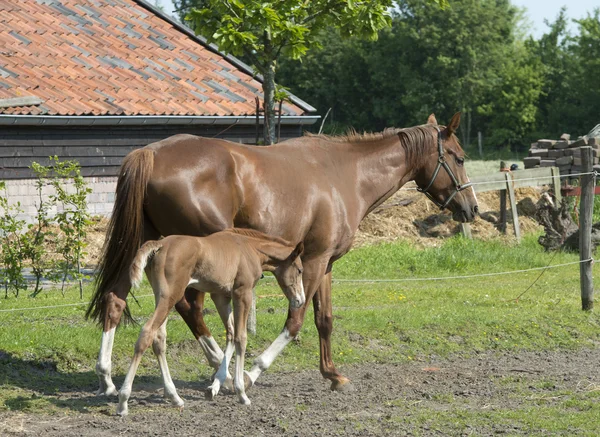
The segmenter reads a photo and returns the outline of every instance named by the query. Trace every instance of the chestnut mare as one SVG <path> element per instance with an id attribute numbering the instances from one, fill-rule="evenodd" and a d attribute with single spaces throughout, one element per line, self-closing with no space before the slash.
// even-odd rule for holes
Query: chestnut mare
<path id="1" fill-rule="evenodd" d="M 140 284 L 145 267 L 157 301 L 155 311 L 143 327 L 135 347 L 135 352 L 128 372 L 119 393 L 118 415 L 124 416 L 128 414 L 128 403 L 134 378 L 143 353 L 151 344 L 158 359 L 164 385 L 164 395 L 175 405 L 183 409 L 184 402 L 178 395 L 170 375 L 166 359 L 166 322 L 168 314 L 173 307 L 184 295 L 187 286 L 211 293 L 227 332 L 227 342 L 224 359 L 206 396 L 214 398 L 226 379 L 235 342 L 236 360 L 234 386 L 240 403 L 247 405 L 251 403 L 245 393 L 244 358 L 246 347 L 246 323 L 252 300 L 252 291 L 264 271 L 273 272 L 292 308 L 298 308 L 304 304 L 305 297 L 302 282 L 302 265 L 299 257 L 303 250 L 303 242 L 295 246 L 277 237 L 270 237 L 258 231 L 247 229 L 230 229 L 203 237 L 172 235 L 158 241 L 148 241 L 139 249 L 130 269 L 130 282 L 134 287 Z M 233 322 L 230 303 L 234 299 Z"/>
<path id="2" fill-rule="evenodd" d="M 406 183 L 413 180 L 438 206 L 450 208 L 456 221 L 471 222 L 477 213 L 477 202 L 464 168 L 464 153 L 454 134 L 459 126 L 461 116 L 457 112 L 446 127 L 439 125 L 432 114 L 427 124 L 403 129 L 389 129 L 380 134 L 351 135 L 340 137 L 306 136 L 266 147 L 247 146 L 218 139 L 201 138 L 189 135 L 176 135 L 132 152 L 124 159 L 118 179 L 114 209 L 107 231 L 107 238 L 98 269 L 97 287 L 86 314 L 104 324 L 96 370 L 100 381 L 99 394 L 117 395 L 111 376 L 111 356 L 115 330 L 124 311 L 129 316 L 126 299 L 130 290 L 129 267 L 139 247 L 144 241 L 174 234 L 202 236 L 233 227 L 252 228 L 297 244 L 303 242 L 303 279 L 306 301 L 301 308 L 289 308 L 287 320 L 280 335 L 255 362 L 247 377 L 250 386 L 301 329 L 309 300 L 313 302 L 315 323 L 320 337 L 320 372 L 332 382 L 331 389 L 342 389 L 349 386 L 349 380 L 338 372 L 333 363 L 330 340 L 332 328 L 331 271 L 334 262 L 350 250 L 354 236 L 362 219 Z M 201 318 L 205 293 L 189 287 L 176 308 L 200 344 L 211 366 L 218 369 L 224 355 Z"/>

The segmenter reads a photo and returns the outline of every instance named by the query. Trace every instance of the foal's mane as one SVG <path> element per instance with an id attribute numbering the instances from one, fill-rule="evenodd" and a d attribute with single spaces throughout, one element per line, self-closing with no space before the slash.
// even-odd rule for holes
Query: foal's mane
<path id="1" fill-rule="evenodd" d="M 266 241 L 274 242 L 286 246 L 292 246 L 292 244 L 286 240 L 278 237 L 268 235 L 264 233 L 252 229 L 244 228 L 230 228 L 223 231 L 261 240 Z"/>
<path id="2" fill-rule="evenodd" d="M 400 139 L 400 143 L 406 152 L 407 162 L 410 164 L 415 164 L 420 156 L 422 152 L 428 141 L 435 143 L 436 135 L 432 125 L 427 124 L 405 128 L 388 128 L 381 132 L 375 133 L 359 133 L 351 129 L 345 135 L 333 136 L 321 134 L 319 135 L 308 133 L 306 135 L 319 139 L 323 139 L 327 141 L 339 143 L 369 144 L 396 136 Z"/>

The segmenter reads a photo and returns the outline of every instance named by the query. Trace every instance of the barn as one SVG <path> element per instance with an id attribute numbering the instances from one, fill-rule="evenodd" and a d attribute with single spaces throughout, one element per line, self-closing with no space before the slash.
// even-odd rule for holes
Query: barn
<path id="1" fill-rule="evenodd" d="M 0 3 L 0 180 L 7 181 L 9 196 L 17 195 L 26 209 L 33 205 L 33 181 L 29 167 L 33 161 L 46 163 L 49 156 L 77 160 L 94 191 L 90 203 L 91 213 L 106 214 L 111 211 L 116 175 L 122 158 L 133 149 L 178 133 L 217 137 L 250 144 L 255 142 L 263 120 L 256 108 L 256 98 L 262 99 L 261 79 L 250 67 L 234 57 L 223 54 L 176 20 L 142 0 L 13 0 Z M 281 139 L 300 136 L 307 126 L 317 121 L 314 108 L 295 96 L 281 106 Z"/>

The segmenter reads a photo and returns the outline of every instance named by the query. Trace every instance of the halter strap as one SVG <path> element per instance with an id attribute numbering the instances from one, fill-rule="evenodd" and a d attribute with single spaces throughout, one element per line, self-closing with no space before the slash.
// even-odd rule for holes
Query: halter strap
<path id="1" fill-rule="evenodd" d="M 433 173 L 431 180 L 425 188 L 417 188 L 417 190 L 423 193 L 435 204 L 442 209 L 446 208 L 455 196 L 461 191 L 472 186 L 471 182 L 464 184 L 460 184 L 457 178 L 445 159 L 441 131 L 438 126 L 434 126 L 438 134 L 437 138 L 438 152 L 438 160 L 437 165 Z M 442 202 L 439 201 L 428 191 L 434 183 L 442 167 L 445 169 L 453 183 L 455 190 Z"/>

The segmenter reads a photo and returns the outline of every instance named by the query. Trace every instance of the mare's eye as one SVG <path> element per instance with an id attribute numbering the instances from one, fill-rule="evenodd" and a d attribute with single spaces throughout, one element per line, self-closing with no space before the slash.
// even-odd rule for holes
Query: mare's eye
<path id="1" fill-rule="evenodd" d="M 303 270 L 300 268 L 298 268 L 298 273 L 301 274 L 303 273 Z"/>
<path id="2" fill-rule="evenodd" d="M 464 164 L 464 158 L 455 157 L 457 158 L 455 158 L 457 165 L 462 167 Z"/>

